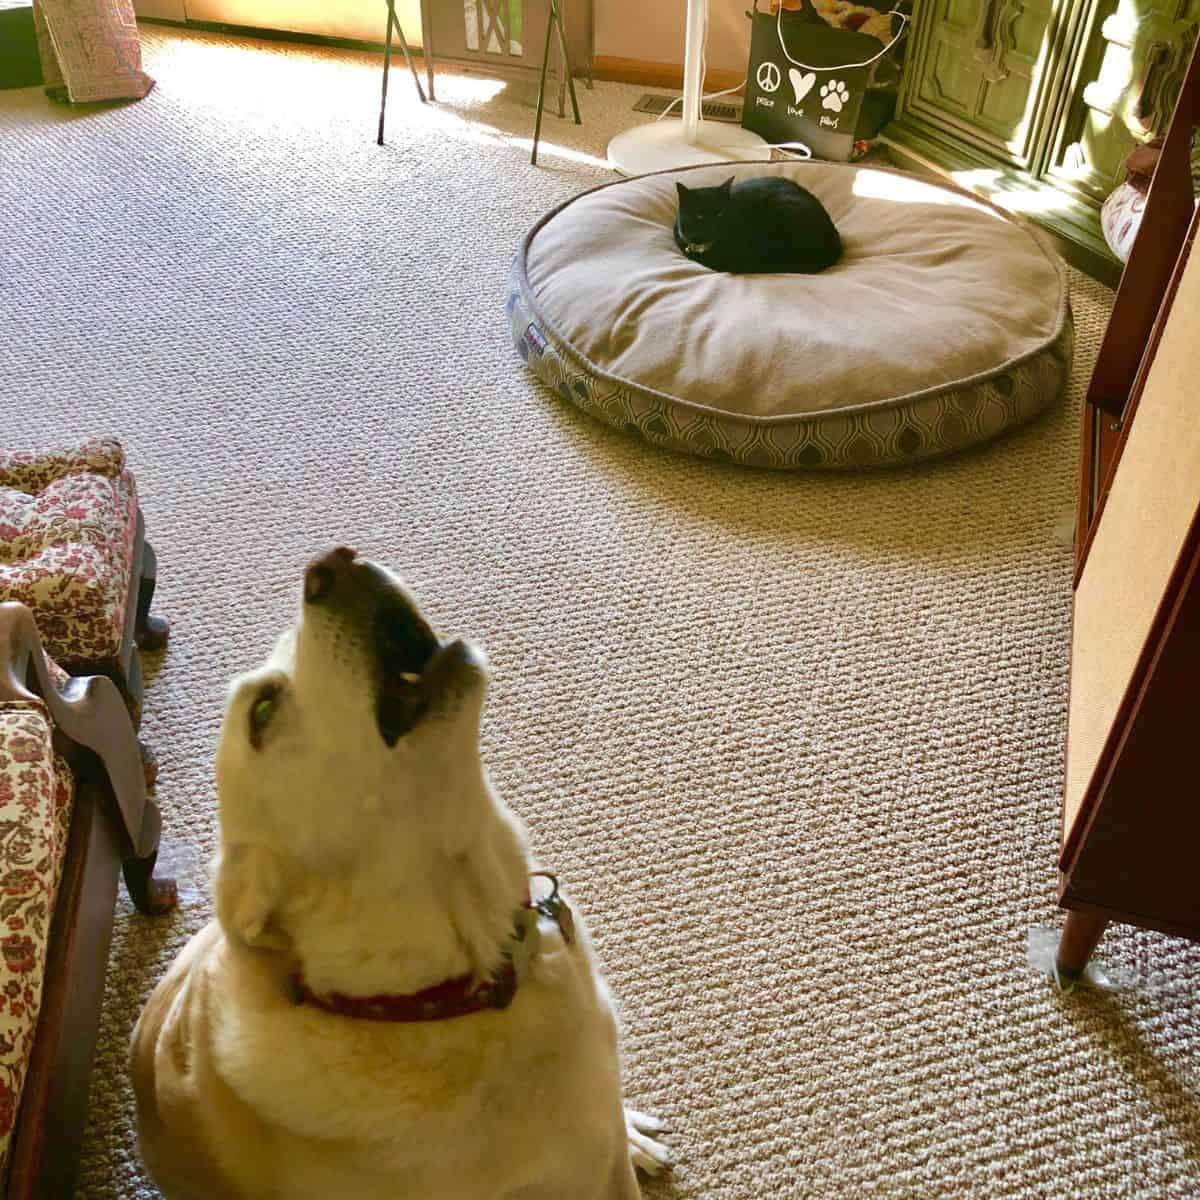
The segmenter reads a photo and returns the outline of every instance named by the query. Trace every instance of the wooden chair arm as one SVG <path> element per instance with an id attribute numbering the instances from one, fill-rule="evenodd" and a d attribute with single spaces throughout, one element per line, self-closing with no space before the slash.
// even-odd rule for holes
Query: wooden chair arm
<path id="1" fill-rule="evenodd" d="M 102 676 L 73 677 L 61 691 L 55 685 L 47 667 L 41 641 L 32 613 L 25 605 L 12 601 L 0 603 L 0 701 L 41 701 L 55 726 L 72 742 L 93 752 L 105 767 L 122 825 L 117 831 L 125 855 L 144 857 L 155 851 L 158 821 L 148 821 L 144 778 L 136 733 L 121 694 L 112 680 Z"/>

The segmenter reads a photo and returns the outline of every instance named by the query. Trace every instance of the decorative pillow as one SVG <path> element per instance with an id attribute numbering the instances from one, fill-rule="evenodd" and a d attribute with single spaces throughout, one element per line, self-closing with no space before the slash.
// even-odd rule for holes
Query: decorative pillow
<path id="1" fill-rule="evenodd" d="M 74 793 L 74 780 L 67 763 L 53 751 L 51 726 L 39 704 L 11 702 L 0 704 L 0 1180 L 3 1179 L 40 1010 L 50 927 L 65 855 Z"/>
<path id="2" fill-rule="evenodd" d="M 911 463 L 975 445 L 1033 417 L 1059 396 L 1069 374 L 1074 339 L 1065 271 L 1047 239 L 994 206 L 961 189 L 876 167 L 810 162 L 690 168 L 621 180 L 579 195 L 543 218 L 525 239 L 515 263 L 507 307 L 512 341 L 530 371 L 564 399 L 659 446 L 753 466 L 784 468 L 836 468 Z M 817 194 L 842 234 L 843 260 L 819 274 L 726 275 L 713 272 L 685 258 L 673 242 L 677 180 L 700 188 L 764 173 L 789 177 Z"/>
<path id="3" fill-rule="evenodd" d="M 1106 241 L 1112 251 L 1123 262 L 1127 262 L 1142 221 L 1147 195 L 1128 181 L 1118 186 L 1106 199 L 1101 210 L 1101 228 Z"/>
<path id="4" fill-rule="evenodd" d="M 46 651 L 68 670 L 117 658 L 124 634 L 138 515 L 136 486 L 118 441 L 98 438 L 75 448 L 0 453 L 0 599 L 21 601 L 33 610 Z"/>
<path id="5" fill-rule="evenodd" d="M 141 53 L 133 0 L 34 0 L 33 11 L 45 83 L 49 95 L 76 103 L 141 98 L 153 88 L 154 80 L 141 70 Z"/>

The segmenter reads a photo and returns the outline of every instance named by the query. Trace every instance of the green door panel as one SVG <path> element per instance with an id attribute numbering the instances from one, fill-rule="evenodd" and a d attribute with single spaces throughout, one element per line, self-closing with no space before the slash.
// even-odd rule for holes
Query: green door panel
<path id="1" fill-rule="evenodd" d="M 1048 55 L 1048 33 L 1060 0 L 933 0 L 921 15 L 923 25 L 909 70 L 915 73 L 907 94 L 906 111 L 995 155 L 999 160 L 1018 166 L 1028 166 L 1033 156 Z"/>

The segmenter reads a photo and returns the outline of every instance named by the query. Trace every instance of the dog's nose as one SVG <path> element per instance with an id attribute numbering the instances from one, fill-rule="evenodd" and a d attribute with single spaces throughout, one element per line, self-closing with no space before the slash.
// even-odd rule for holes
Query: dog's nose
<path id="1" fill-rule="evenodd" d="M 357 557 L 357 551 L 344 546 L 339 546 L 313 560 L 306 569 L 304 580 L 304 600 L 309 603 L 317 602 L 336 589 L 339 579 L 344 578 Z"/>

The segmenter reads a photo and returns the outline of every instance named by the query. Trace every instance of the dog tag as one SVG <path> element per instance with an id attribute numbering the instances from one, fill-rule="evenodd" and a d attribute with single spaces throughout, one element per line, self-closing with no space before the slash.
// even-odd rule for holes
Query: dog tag
<path id="1" fill-rule="evenodd" d="M 558 879 L 552 872 L 537 871 L 532 873 L 531 878 L 542 878 L 549 881 L 552 889 L 550 895 L 532 900 L 532 907 L 539 913 L 555 923 L 558 927 L 565 943 L 569 946 L 573 943 L 575 934 L 573 914 L 568 904 L 560 897 Z"/>
<path id="2" fill-rule="evenodd" d="M 538 907 L 540 911 L 557 925 L 565 943 L 569 946 L 574 942 L 574 923 L 573 914 L 568 904 L 557 894 L 539 902 Z"/>

